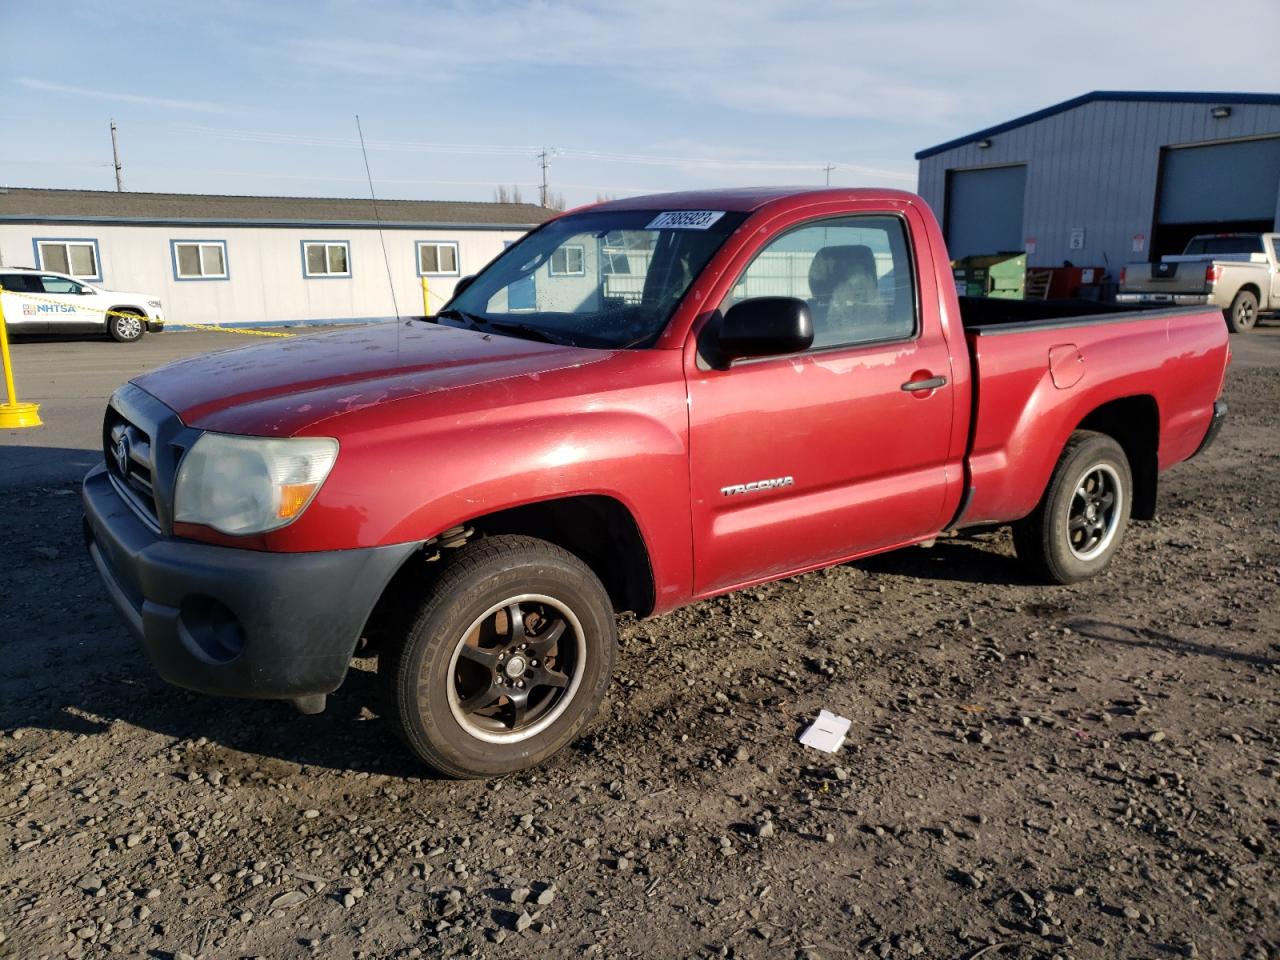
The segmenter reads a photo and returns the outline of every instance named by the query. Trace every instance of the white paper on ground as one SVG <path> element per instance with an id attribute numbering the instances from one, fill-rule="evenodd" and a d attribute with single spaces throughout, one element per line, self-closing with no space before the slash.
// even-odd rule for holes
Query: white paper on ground
<path id="1" fill-rule="evenodd" d="M 815 721 L 800 735 L 800 744 L 828 753 L 836 753 L 841 747 L 852 722 L 849 719 L 833 714 L 823 708 Z"/>

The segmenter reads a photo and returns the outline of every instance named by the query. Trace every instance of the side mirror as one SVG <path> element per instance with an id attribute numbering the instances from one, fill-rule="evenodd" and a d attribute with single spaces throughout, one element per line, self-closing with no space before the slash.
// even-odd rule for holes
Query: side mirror
<path id="1" fill-rule="evenodd" d="M 802 299 L 787 297 L 759 297 L 741 301 L 730 308 L 723 318 L 719 331 L 718 346 L 723 359 L 730 362 L 739 359 L 782 355 L 806 351 L 812 344 L 814 335 L 812 321 L 808 305 Z"/>
<path id="2" fill-rule="evenodd" d="M 462 277 L 456 282 L 451 299 L 455 298 L 463 292 L 475 281 L 476 275 L 473 274 Z"/>

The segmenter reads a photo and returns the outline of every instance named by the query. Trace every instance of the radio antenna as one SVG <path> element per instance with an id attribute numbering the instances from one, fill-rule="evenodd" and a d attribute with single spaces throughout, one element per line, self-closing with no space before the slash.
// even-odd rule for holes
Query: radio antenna
<path id="1" fill-rule="evenodd" d="M 398 325 L 400 318 L 388 254 L 380 218 L 378 203 L 373 183 L 359 116 L 358 113 L 355 117 L 371 198 L 380 239 L 391 297 Z"/>

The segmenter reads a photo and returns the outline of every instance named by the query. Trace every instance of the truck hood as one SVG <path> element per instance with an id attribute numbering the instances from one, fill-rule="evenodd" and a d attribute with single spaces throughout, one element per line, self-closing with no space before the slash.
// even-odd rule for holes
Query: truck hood
<path id="1" fill-rule="evenodd" d="M 178 361 L 139 376 L 131 381 L 176 411 L 187 426 L 229 433 L 269 436 L 289 436 L 330 417 L 410 397 L 522 378 L 526 383 L 552 371 L 599 362 L 613 355 L 612 351 L 562 346 L 413 321 L 405 323 L 386 323 L 329 333 L 315 334 L 200 355 Z"/>

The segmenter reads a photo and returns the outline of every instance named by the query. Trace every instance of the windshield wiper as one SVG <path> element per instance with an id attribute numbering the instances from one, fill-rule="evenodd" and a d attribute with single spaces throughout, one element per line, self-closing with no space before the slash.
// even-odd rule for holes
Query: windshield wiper
<path id="1" fill-rule="evenodd" d="M 488 324 L 484 319 L 457 309 L 451 307 L 440 311 L 435 315 L 436 319 L 456 319 L 460 320 L 470 328 L 477 330 L 483 330 Z"/>
<path id="2" fill-rule="evenodd" d="M 507 331 L 523 335 L 552 344 L 568 346 L 576 346 L 575 342 L 567 336 L 530 324 L 508 321 L 484 320 L 491 327 L 500 331 Z"/>
<path id="3" fill-rule="evenodd" d="M 534 325 L 513 321 L 499 321 L 469 313 L 450 307 L 435 315 L 439 318 L 460 320 L 471 329 L 483 332 L 509 333 L 558 345 L 576 346 L 574 341 L 565 336 Z"/>

